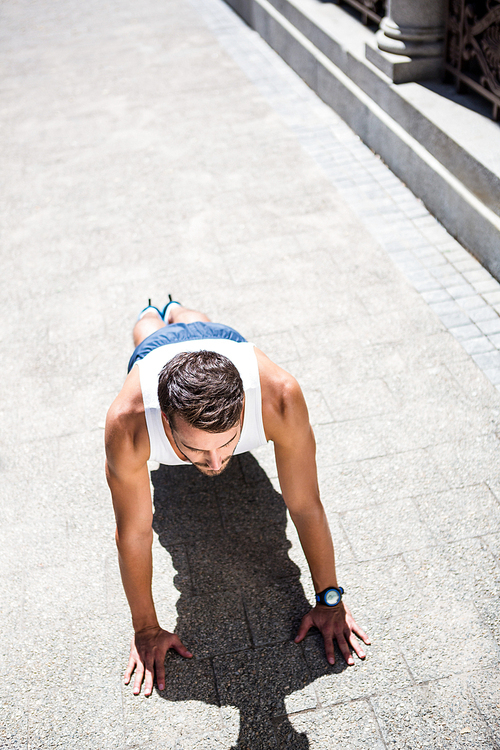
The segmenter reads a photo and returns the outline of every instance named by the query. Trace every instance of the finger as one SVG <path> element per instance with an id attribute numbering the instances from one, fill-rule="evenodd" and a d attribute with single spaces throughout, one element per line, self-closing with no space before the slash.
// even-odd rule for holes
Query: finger
<path id="1" fill-rule="evenodd" d="M 353 634 L 352 633 L 349 639 L 349 642 L 352 648 L 357 655 L 360 659 L 365 659 L 366 655 L 364 651 Z"/>
<path id="2" fill-rule="evenodd" d="M 162 691 L 165 685 L 165 671 L 164 658 L 156 658 L 155 663 L 155 668 L 157 685 L 159 690 Z"/>
<path id="3" fill-rule="evenodd" d="M 126 670 L 124 674 L 124 684 L 129 684 L 131 676 L 135 668 L 136 662 L 133 656 L 131 655 L 130 655 L 128 663 Z"/>
<path id="4" fill-rule="evenodd" d="M 154 675 L 154 663 L 152 660 L 148 660 L 146 667 L 144 683 L 144 695 L 147 697 L 151 695 L 153 687 Z"/>
<path id="5" fill-rule="evenodd" d="M 296 644 L 303 640 L 312 626 L 312 620 L 307 613 L 302 620 L 300 625 L 299 630 L 294 640 Z"/>
<path id="6" fill-rule="evenodd" d="M 133 690 L 133 695 L 139 695 L 141 687 L 144 675 L 144 665 L 140 662 L 136 664 L 136 670 L 134 683 Z"/>
<path id="7" fill-rule="evenodd" d="M 180 655 L 187 658 L 190 658 L 194 655 L 187 649 L 185 647 L 177 636 L 175 636 L 172 642 L 171 647 L 175 649 Z"/>
<path id="8" fill-rule="evenodd" d="M 337 634 L 336 637 L 338 645 L 343 656 L 345 660 L 348 665 L 353 665 L 354 661 L 348 645 L 343 634 Z"/>
<path id="9" fill-rule="evenodd" d="M 335 657 L 333 639 L 332 634 L 323 634 L 325 652 L 327 660 L 330 665 L 335 665 Z"/>
<path id="10" fill-rule="evenodd" d="M 366 645 L 371 645 L 371 641 L 368 635 L 355 623 L 354 622 L 352 626 L 352 630 Z"/>

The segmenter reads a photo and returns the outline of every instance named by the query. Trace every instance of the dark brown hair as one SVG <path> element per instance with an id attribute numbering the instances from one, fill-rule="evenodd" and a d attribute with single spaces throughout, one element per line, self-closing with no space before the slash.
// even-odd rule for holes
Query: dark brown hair
<path id="1" fill-rule="evenodd" d="M 174 427 L 173 417 L 178 416 L 194 427 L 214 433 L 227 431 L 239 421 L 243 405 L 244 392 L 242 380 L 236 366 L 226 357 L 213 351 L 199 351 L 190 353 L 180 353 L 175 356 L 164 366 L 159 375 L 158 396 L 160 407 L 172 427 Z"/>

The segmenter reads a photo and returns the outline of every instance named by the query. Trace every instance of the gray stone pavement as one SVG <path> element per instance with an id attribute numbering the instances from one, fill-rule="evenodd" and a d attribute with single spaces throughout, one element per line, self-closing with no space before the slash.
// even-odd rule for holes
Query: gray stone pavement
<path id="1" fill-rule="evenodd" d="M 498 352 L 498 285 L 456 244 L 372 153 L 218 0 L 87 3 L 7 2 L 2 6 L 2 271 L 1 283 L 3 379 L 2 391 L 0 597 L 2 614 L 0 748 L 269 749 L 495 748 L 500 746 L 499 608 L 500 484 L 497 464 L 500 411 Z M 327 667 L 316 634 L 297 647 L 291 639 L 312 594 L 305 561 L 279 495 L 271 446 L 234 461 L 227 474 L 210 481 L 187 469 L 151 471 L 155 508 L 155 594 L 163 624 L 177 631 L 196 655 L 191 662 L 169 654 L 167 689 L 145 700 L 121 684 L 132 630 L 116 564 L 111 506 L 103 474 L 103 425 L 106 409 L 121 385 L 131 347 L 130 331 L 136 314 L 150 296 L 160 305 L 168 292 L 237 328 L 300 379 L 317 436 L 319 480 L 337 548 L 339 577 L 355 615 L 374 639 L 365 663 Z"/>

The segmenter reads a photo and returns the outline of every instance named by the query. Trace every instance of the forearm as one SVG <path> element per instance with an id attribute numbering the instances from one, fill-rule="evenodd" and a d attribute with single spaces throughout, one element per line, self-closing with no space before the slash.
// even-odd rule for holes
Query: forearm
<path id="1" fill-rule="evenodd" d="M 325 588 L 338 585 L 336 576 L 334 548 L 327 519 L 322 504 L 318 503 L 314 508 L 302 513 L 290 513 L 296 527 L 303 550 L 307 560 L 316 592 L 322 592 Z"/>
<path id="2" fill-rule="evenodd" d="M 117 531 L 116 538 L 121 576 L 123 585 L 131 612 L 133 625 L 135 632 L 151 627 L 157 627 L 158 623 L 152 593 L 152 529 L 150 534 L 145 534 L 138 537 L 121 537 Z"/>

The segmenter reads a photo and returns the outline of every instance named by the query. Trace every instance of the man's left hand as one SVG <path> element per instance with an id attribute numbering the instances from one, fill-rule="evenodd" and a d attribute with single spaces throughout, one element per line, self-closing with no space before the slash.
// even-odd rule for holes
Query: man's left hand
<path id="1" fill-rule="evenodd" d="M 354 661 L 350 649 L 354 651 L 360 659 L 364 659 L 366 655 L 355 636 L 362 640 L 368 646 L 371 642 L 366 633 L 358 626 L 347 607 L 342 602 L 336 606 L 331 608 L 323 605 L 317 605 L 303 617 L 295 642 L 298 643 L 303 640 L 311 627 L 315 626 L 321 633 L 323 637 L 326 655 L 328 662 L 333 665 L 335 661 L 333 641 L 336 639 L 341 652 L 348 665 L 353 665 Z"/>

